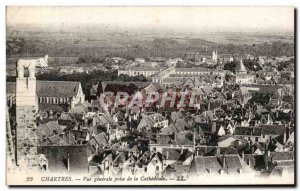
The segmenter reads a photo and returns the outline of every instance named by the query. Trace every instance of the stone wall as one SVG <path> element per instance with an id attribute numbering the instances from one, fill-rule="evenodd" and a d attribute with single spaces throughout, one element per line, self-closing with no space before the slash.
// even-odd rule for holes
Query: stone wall
<path id="1" fill-rule="evenodd" d="M 16 160 L 17 158 L 17 165 L 21 159 L 27 160 L 28 157 L 33 156 L 37 154 L 37 141 L 36 128 L 37 130 L 35 119 L 36 111 L 36 107 L 34 106 L 16 106 L 16 121 L 17 125 L 16 132 L 16 141 L 17 155 Z"/>

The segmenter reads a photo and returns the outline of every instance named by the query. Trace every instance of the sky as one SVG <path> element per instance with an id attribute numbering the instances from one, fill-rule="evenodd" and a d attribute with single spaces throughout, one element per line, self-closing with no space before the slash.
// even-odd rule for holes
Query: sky
<path id="1" fill-rule="evenodd" d="M 128 28 L 152 28 L 187 31 L 193 32 L 197 31 L 202 32 L 280 32 L 278 33 L 294 32 L 294 7 L 7 7 L 7 25 L 13 25 L 24 24 L 29 25 L 42 26 L 65 27 L 77 25 L 107 25 Z"/>

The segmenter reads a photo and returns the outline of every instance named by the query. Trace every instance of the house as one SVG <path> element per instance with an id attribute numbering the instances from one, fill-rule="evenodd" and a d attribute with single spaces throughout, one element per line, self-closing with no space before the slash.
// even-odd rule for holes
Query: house
<path id="1" fill-rule="evenodd" d="M 91 137 L 87 144 L 91 150 L 92 153 L 97 153 L 101 150 L 99 149 L 106 148 L 108 145 L 109 147 L 109 139 L 107 135 L 105 135 L 107 134 L 103 132 L 101 133 L 100 133 Z"/>
<path id="2" fill-rule="evenodd" d="M 249 173 L 251 171 L 250 169 L 245 162 L 241 159 L 239 155 L 234 155 L 212 156 L 198 156 L 196 155 L 191 165 L 190 172 L 190 174 L 195 176 L 212 175 L 237 175 L 245 173 Z"/>
<path id="3" fill-rule="evenodd" d="M 283 171 L 285 171 L 285 173 L 290 174 L 294 173 L 295 155 L 294 151 L 280 152 L 273 152 L 267 151 L 265 159 L 266 169 L 270 171 L 270 175 L 273 176 L 277 174 L 277 175 L 282 176 Z"/>
<path id="4" fill-rule="evenodd" d="M 73 174 L 79 174 L 77 173 L 83 174 L 88 173 L 88 157 L 87 150 L 85 145 L 78 145 L 58 146 L 50 146 L 46 145 L 48 146 L 42 146 L 38 147 L 38 154 L 44 154 L 47 160 L 48 165 L 46 169 L 52 173 L 64 173 L 72 175 Z"/>
<path id="5" fill-rule="evenodd" d="M 140 132 L 146 131 L 150 131 L 152 128 L 159 129 L 163 128 L 168 126 L 168 121 L 165 117 L 158 113 L 153 113 L 155 114 L 150 114 L 143 117 L 138 125 L 137 130 Z"/>
<path id="6" fill-rule="evenodd" d="M 237 127 L 236 126 L 234 135 L 237 137 L 245 139 L 250 141 L 250 139 L 253 143 L 258 142 L 267 142 L 267 140 L 270 140 L 284 134 L 286 128 L 282 125 L 260 125 L 262 126 L 250 127 Z"/>
<path id="7" fill-rule="evenodd" d="M 162 153 L 156 152 L 157 153 L 153 153 L 147 166 L 147 168 L 146 170 L 148 175 L 150 176 L 157 177 L 161 177 L 163 172 L 163 161 L 165 158 L 166 157 L 161 154 Z"/>

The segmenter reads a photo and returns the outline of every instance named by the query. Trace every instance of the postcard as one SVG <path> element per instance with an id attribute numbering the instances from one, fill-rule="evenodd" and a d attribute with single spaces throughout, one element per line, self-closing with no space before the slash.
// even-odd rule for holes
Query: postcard
<path id="1" fill-rule="evenodd" d="M 6 185 L 84 185 L 88 186 L 121 185 L 157 186 L 174 185 L 198 186 L 205 185 L 295 185 L 295 40 L 294 27 L 295 11 L 294 7 L 139 7 L 36 6 L 7 6 L 6 12 Z"/>

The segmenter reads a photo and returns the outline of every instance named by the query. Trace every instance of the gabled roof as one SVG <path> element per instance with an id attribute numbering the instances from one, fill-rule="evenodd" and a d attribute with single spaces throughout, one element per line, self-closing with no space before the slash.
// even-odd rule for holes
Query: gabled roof
<path id="1" fill-rule="evenodd" d="M 206 174 L 210 172 L 211 173 L 216 174 L 220 174 L 221 170 L 228 174 L 238 174 L 240 169 L 245 170 L 246 170 L 247 166 L 246 165 L 241 159 L 238 155 L 225 155 L 217 157 L 215 156 L 199 157 L 195 157 L 192 163 L 192 167 L 191 170 L 198 173 L 199 174 Z M 223 166 L 223 159 L 225 162 L 225 166 Z"/>
<path id="2" fill-rule="evenodd" d="M 76 95 L 77 95 L 80 84 L 80 82 L 62 81 L 37 81 L 37 93 L 38 97 L 57 97 L 70 98 Z"/>
<path id="3" fill-rule="evenodd" d="M 50 136 L 54 134 L 58 134 L 63 133 L 63 132 L 58 123 L 58 121 L 50 121 L 44 124 L 40 124 L 42 125 L 38 126 L 37 130 L 37 134 L 39 138 L 40 138 L 45 135 L 46 136 Z"/>
<path id="4" fill-rule="evenodd" d="M 105 133 L 103 132 L 101 133 L 100 133 L 96 135 L 93 137 L 99 145 L 104 146 L 106 146 L 108 143 L 108 139 Z"/>
<path id="5" fill-rule="evenodd" d="M 75 119 L 74 115 L 70 113 L 66 112 L 62 112 L 59 118 L 57 119 L 60 120 L 74 121 Z"/>
<path id="6" fill-rule="evenodd" d="M 172 135 L 159 135 L 158 137 L 157 135 L 156 142 L 158 144 L 174 144 L 174 136 Z"/>
<path id="7" fill-rule="evenodd" d="M 261 126 L 262 130 L 262 134 L 269 135 L 279 135 L 283 134 L 286 128 L 284 125 L 263 125 Z"/>
<path id="8" fill-rule="evenodd" d="M 80 82 L 70 81 L 41 81 L 37 80 L 36 83 L 36 88 L 37 96 L 40 97 L 52 97 L 71 98 L 77 95 L 79 88 L 82 84 Z M 16 92 L 16 82 L 7 82 L 7 93 L 10 94 L 15 94 Z"/>
<path id="9" fill-rule="evenodd" d="M 176 160 L 176 161 L 180 158 L 181 154 L 181 149 L 164 148 L 163 148 L 162 153 L 165 156 L 166 160 Z"/>
<path id="10" fill-rule="evenodd" d="M 138 126 L 138 128 L 145 127 L 145 126 L 152 127 L 155 123 L 160 122 L 166 120 L 166 118 L 160 114 L 158 113 L 153 113 L 155 114 L 148 115 L 143 117 Z"/>
<path id="11" fill-rule="evenodd" d="M 106 125 L 108 124 L 113 125 L 117 125 L 115 121 L 113 119 L 109 113 L 99 113 L 95 115 L 95 119 L 97 124 L 102 125 Z"/>
<path id="12" fill-rule="evenodd" d="M 274 161 L 289 160 L 294 161 L 295 154 L 294 151 L 288 151 L 284 152 L 270 152 L 270 156 L 268 158 L 269 160 Z"/>
<path id="13" fill-rule="evenodd" d="M 235 130 L 234 135 L 243 136 L 261 136 L 262 132 L 262 128 L 258 127 L 236 127 Z"/>
<path id="14" fill-rule="evenodd" d="M 182 162 L 183 162 L 187 159 L 194 154 L 195 153 L 193 153 L 187 149 L 184 149 L 183 152 L 178 160 Z"/>
<path id="15" fill-rule="evenodd" d="M 242 60 L 240 60 L 240 61 L 236 66 L 236 70 L 235 68 L 236 73 L 246 73 L 247 71 L 244 65 Z"/>
<path id="16" fill-rule="evenodd" d="M 120 152 L 117 156 L 113 162 L 115 164 L 122 164 L 126 161 L 126 157 L 124 153 L 125 152 Z"/>
<path id="17" fill-rule="evenodd" d="M 178 145 L 194 145 L 193 138 L 194 137 L 193 133 L 189 132 L 183 132 L 179 133 L 176 133 L 175 136 L 175 144 Z"/>

